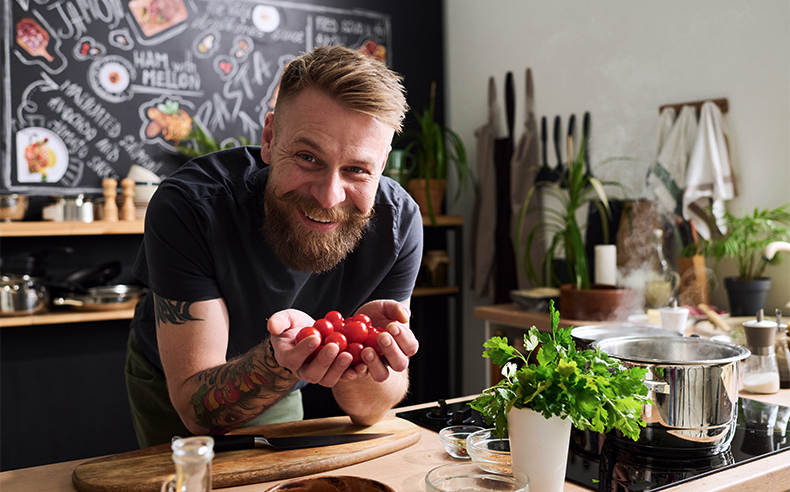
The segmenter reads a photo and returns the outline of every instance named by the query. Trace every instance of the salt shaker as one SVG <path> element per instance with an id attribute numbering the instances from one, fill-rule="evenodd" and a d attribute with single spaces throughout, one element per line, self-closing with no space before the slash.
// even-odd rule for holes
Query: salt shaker
<path id="1" fill-rule="evenodd" d="M 777 393 L 780 388 L 780 376 L 775 351 L 776 323 L 763 319 L 763 309 L 757 313 L 757 321 L 748 321 L 743 324 L 748 347 L 752 354 L 745 361 L 743 369 L 743 390 L 750 393 L 763 394 Z"/>
<path id="2" fill-rule="evenodd" d="M 172 457 L 176 467 L 176 474 L 172 475 L 166 479 L 161 488 L 161 492 L 208 492 L 212 491 L 211 470 L 211 465 L 214 454 L 214 439 L 208 436 L 194 436 L 196 437 L 179 438 L 175 439 L 171 446 L 173 453 Z"/>

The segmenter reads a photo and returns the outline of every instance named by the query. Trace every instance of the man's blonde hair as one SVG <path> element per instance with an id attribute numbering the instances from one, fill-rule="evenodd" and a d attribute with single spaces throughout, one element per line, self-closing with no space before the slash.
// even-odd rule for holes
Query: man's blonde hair
<path id="1" fill-rule="evenodd" d="M 292 60 L 285 69 L 282 75 L 274 113 L 276 124 L 279 110 L 286 108 L 289 102 L 305 89 L 314 89 L 328 96 L 345 108 L 370 115 L 394 129 L 396 133 L 400 133 L 408 107 L 401 76 L 391 70 L 384 64 L 359 52 L 341 46 L 333 45 L 318 47 Z"/>

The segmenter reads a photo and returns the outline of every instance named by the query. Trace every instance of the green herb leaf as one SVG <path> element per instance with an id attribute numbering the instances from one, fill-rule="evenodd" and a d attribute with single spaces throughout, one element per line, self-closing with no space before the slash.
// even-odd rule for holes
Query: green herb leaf
<path id="1" fill-rule="evenodd" d="M 571 335 L 571 328 L 559 329 L 559 313 L 550 302 L 551 333 L 542 332 L 533 326 L 524 337 L 526 356 L 510 346 L 505 337 L 493 337 L 484 343 L 485 351 L 483 355 L 502 368 L 503 379 L 496 385 L 483 391 L 470 405 L 484 416 L 488 424 L 493 425 L 500 437 L 507 427 L 507 412 L 514 408 L 529 408 L 542 414 L 547 418 L 554 416 L 569 418 L 575 427 L 581 430 L 589 429 L 598 432 L 606 432 L 616 429 L 636 441 L 645 422 L 641 418 L 643 405 L 653 403 L 647 396 L 648 390 L 643 381 L 648 370 L 641 368 L 626 368 L 620 362 L 599 350 L 578 350 Z M 529 363 L 531 355 L 537 348 L 536 363 Z"/>

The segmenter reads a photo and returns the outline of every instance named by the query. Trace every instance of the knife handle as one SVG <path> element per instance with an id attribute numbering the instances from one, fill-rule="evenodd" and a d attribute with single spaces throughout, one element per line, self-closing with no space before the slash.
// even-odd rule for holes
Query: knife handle
<path id="1" fill-rule="evenodd" d="M 220 452 L 255 448 L 255 435 L 221 435 L 219 436 L 212 436 L 214 440 L 214 452 Z"/>

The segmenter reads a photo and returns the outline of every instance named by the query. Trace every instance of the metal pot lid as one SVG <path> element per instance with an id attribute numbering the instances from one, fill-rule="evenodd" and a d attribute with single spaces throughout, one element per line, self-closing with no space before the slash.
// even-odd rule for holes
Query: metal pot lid
<path id="1" fill-rule="evenodd" d="M 598 347 L 612 357 L 627 361 L 663 365 L 699 365 L 726 364 L 739 361 L 748 357 L 752 353 L 747 349 L 738 345 L 726 342 L 695 337 L 646 337 L 635 336 L 627 337 L 610 338 L 593 342 L 592 347 Z"/>
<path id="2" fill-rule="evenodd" d="M 609 338 L 613 338 L 629 336 L 654 337 L 679 337 L 683 335 L 678 332 L 665 329 L 630 323 L 620 323 L 618 324 L 611 324 L 592 325 L 576 327 L 572 329 L 571 334 L 574 339 L 588 343 Z"/>

